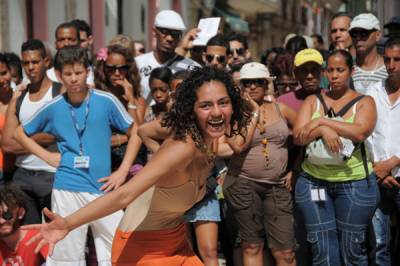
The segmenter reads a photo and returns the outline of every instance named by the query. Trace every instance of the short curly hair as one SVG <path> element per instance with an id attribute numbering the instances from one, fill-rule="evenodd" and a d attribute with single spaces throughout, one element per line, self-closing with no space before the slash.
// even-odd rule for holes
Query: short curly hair
<path id="1" fill-rule="evenodd" d="M 0 203 L 3 204 L 3 203 L 11 210 L 12 210 L 19 208 L 25 208 L 25 198 L 23 192 L 19 189 L 14 186 L 10 185 L 5 185 L 7 186 L 0 187 Z"/>
<path id="2" fill-rule="evenodd" d="M 233 111 L 230 123 L 231 132 L 226 136 L 230 137 L 239 134 L 245 137 L 246 133 L 246 126 L 250 123 L 251 117 L 251 111 L 248 104 L 242 99 L 239 88 L 235 86 L 231 77 L 227 72 L 209 67 L 205 67 L 203 68 L 197 68 L 190 72 L 189 76 L 178 88 L 176 101 L 169 112 L 163 117 L 162 124 L 165 127 L 169 127 L 173 130 L 175 139 L 180 140 L 185 140 L 186 136 L 190 135 L 196 144 L 197 148 L 201 149 L 204 148 L 204 141 L 195 117 L 194 109 L 194 105 L 197 99 L 197 91 L 204 83 L 212 81 L 218 81 L 225 85 L 233 107 Z"/>
<path id="3" fill-rule="evenodd" d="M 132 84 L 134 97 L 140 97 L 141 95 L 140 77 L 138 69 L 134 57 L 130 51 L 130 50 L 120 45 L 112 45 L 107 47 L 107 54 L 108 56 L 114 53 L 122 55 L 125 59 L 126 63 L 129 67 L 129 70 L 126 79 Z M 105 66 L 105 60 L 97 60 L 95 66 L 95 84 L 96 88 L 105 91 L 110 91 L 109 87 L 112 87 L 111 83 L 108 78 L 104 70 Z"/>

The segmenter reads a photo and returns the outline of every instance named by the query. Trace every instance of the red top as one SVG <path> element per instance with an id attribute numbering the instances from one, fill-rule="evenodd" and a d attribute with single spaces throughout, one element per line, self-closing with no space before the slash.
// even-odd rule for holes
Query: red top
<path id="1" fill-rule="evenodd" d="M 39 253 L 35 254 L 34 251 L 39 242 L 38 240 L 33 243 L 27 246 L 27 242 L 34 236 L 39 232 L 36 230 L 29 230 L 26 234 L 24 238 L 19 242 L 15 251 L 10 249 L 4 242 L 0 240 L 0 265 L 5 266 L 19 265 L 20 266 L 24 265 L 29 266 L 39 266 L 43 264 L 46 260 L 48 252 L 48 245 L 44 246 Z"/>

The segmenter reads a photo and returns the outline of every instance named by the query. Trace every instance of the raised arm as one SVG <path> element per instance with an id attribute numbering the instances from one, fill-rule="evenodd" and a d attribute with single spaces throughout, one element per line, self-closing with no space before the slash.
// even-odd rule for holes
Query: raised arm
<path id="1" fill-rule="evenodd" d="M 157 152 L 160 147 L 160 143 L 164 140 L 171 134 L 171 130 L 170 129 L 166 127 L 162 127 L 161 122 L 160 120 L 156 119 L 152 121 L 151 121 L 140 126 L 138 130 L 138 134 L 147 148 L 153 153 Z"/>
<path id="2" fill-rule="evenodd" d="M 251 143 L 258 123 L 260 119 L 260 108 L 264 108 L 263 107 L 259 107 L 257 103 L 247 94 L 245 94 L 246 99 L 248 99 L 248 100 L 251 105 L 253 110 L 252 114 L 252 118 L 249 124 L 247 125 L 246 130 L 246 134 L 244 137 L 241 135 L 235 135 L 231 137 L 226 139 L 226 143 L 230 146 L 234 153 L 238 154 L 242 152 L 248 148 Z"/>

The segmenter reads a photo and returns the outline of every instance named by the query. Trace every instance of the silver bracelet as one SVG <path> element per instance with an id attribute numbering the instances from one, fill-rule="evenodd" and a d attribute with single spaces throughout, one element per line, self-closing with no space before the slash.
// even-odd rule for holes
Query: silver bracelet
<path id="1" fill-rule="evenodd" d="M 137 109 L 137 105 L 129 103 L 127 106 L 128 109 L 136 110 Z"/>

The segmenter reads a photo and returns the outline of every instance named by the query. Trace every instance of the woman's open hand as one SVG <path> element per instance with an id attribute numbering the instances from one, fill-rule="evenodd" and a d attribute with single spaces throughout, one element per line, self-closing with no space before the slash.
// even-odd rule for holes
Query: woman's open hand
<path id="1" fill-rule="evenodd" d="M 22 230 L 27 230 L 34 229 L 39 231 L 39 233 L 29 240 L 27 244 L 29 245 L 37 241 L 40 241 L 35 250 L 35 253 L 38 253 L 45 245 L 49 244 L 49 255 L 52 255 L 54 248 L 55 244 L 64 238 L 68 234 L 70 230 L 65 218 L 58 215 L 45 208 L 43 211 L 45 216 L 49 218 L 52 221 L 49 223 L 40 224 L 26 225 L 22 226 Z"/>

